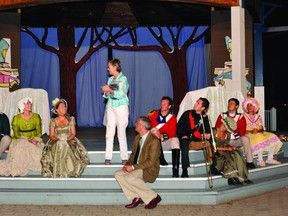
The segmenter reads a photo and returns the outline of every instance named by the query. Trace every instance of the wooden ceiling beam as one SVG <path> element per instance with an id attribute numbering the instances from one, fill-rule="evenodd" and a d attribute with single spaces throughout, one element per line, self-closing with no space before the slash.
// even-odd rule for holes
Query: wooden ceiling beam
<path id="1" fill-rule="evenodd" d="M 0 10 L 15 9 L 17 9 L 22 7 L 37 6 L 35 5 L 50 4 L 61 3 L 78 1 L 80 0 L 0 0 Z M 161 1 L 170 2 L 189 3 L 200 4 L 213 6 L 224 7 L 239 6 L 239 0 L 150 0 L 153 1 Z"/>
<path id="2" fill-rule="evenodd" d="M 34 6 L 40 5 L 51 4 L 59 3 L 63 3 L 67 2 L 67 3 L 71 2 L 75 2 L 80 0 L 0 0 L 0 10 L 18 9 L 18 8 Z M 85 0 L 87 1 L 89 0 Z"/>
<path id="3" fill-rule="evenodd" d="M 234 6 L 238 6 L 240 5 L 239 0 L 156 0 L 157 1 L 175 2 L 186 3 L 191 3 L 207 5 L 211 6 L 228 7 Z M 151 0 L 154 1 L 156 1 L 155 0 Z"/>

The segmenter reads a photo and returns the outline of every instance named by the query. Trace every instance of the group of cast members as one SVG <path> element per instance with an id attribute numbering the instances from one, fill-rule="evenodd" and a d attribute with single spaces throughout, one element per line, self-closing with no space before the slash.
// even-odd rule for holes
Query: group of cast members
<path id="1" fill-rule="evenodd" d="M 27 176 L 29 171 L 42 172 L 42 176 L 55 178 L 78 177 L 83 173 L 85 168 L 89 163 L 88 153 L 84 146 L 76 137 L 76 125 L 74 117 L 68 115 L 67 110 L 68 106 L 66 100 L 57 98 L 52 101 L 52 111 L 55 115 L 51 118 L 50 125 L 50 137 L 45 145 L 42 139 L 42 128 L 41 117 L 36 113 L 32 113 L 33 100 L 28 97 L 18 101 L 18 107 L 19 113 L 13 117 L 12 125 L 13 133 L 12 137 L 10 139 L 10 127 L 9 120 L 6 114 L 2 113 L 0 117 L 1 145 L 1 155 L 8 147 L 9 149 L 6 159 L 0 160 L 0 176 L 11 176 L 15 177 L 20 176 Z"/>
<path id="2" fill-rule="evenodd" d="M 127 78 L 123 75 L 119 59 L 114 59 L 108 62 L 108 70 L 110 77 L 107 84 L 101 87 L 104 93 L 103 97 L 107 99 L 106 110 L 107 119 L 106 132 L 106 147 L 105 164 L 110 165 L 112 160 L 113 142 L 117 127 L 117 132 L 123 168 L 115 173 L 115 177 L 126 197 L 132 203 L 125 206 L 127 208 L 132 208 L 144 203 L 147 209 L 155 208 L 162 198 L 148 187 L 146 183 L 153 183 L 159 174 L 160 166 L 167 164 L 163 155 L 163 150 L 172 150 L 172 177 L 179 177 L 179 172 L 180 150 L 181 152 L 182 173 L 181 177 L 185 178 L 188 177 L 188 168 L 190 165 L 189 154 L 189 150 L 194 149 L 203 149 L 204 143 L 208 143 L 205 147 L 211 164 L 210 169 L 215 174 L 220 174 L 227 178 L 229 185 L 240 185 L 244 183 L 250 184 L 253 183 L 248 177 L 248 169 L 252 169 L 257 168 L 253 162 L 253 155 L 258 155 L 258 160 L 257 165 L 262 167 L 268 164 L 281 164 L 272 157 L 280 150 L 282 143 L 280 139 L 275 134 L 265 131 L 261 117 L 258 113 L 260 106 L 256 98 L 247 98 L 242 103 L 242 107 L 245 113 L 243 114 L 237 112 L 240 104 L 237 98 L 231 98 L 228 102 L 228 107 L 227 111 L 220 114 L 214 126 L 212 127 L 208 118 L 207 112 L 209 107 L 209 101 L 205 98 L 199 98 L 194 105 L 193 109 L 185 111 L 177 122 L 176 116 L 173 113 L 173 100 L 169 97 L 165 96 L 161 99 L 160 108 L 149 112 L 147 116 L 140 116 L 136 123 L 135 129 L 138 133 L 134 141 L 132 152 L 128 159 L 126 132 L 126 128 L 128 124 L 129 106 L 128 94 L 129 86 Z M 268 152 L 268 156 L 265 162 L 263 158 L 263 152 Z M 244 152 L 245 158 L 243 156 L 242 151 Z"/>
<path id="3" fill-rule="evenodd" d="M 125 206 L 127 208 L 132 208 L 145 203 L 145 209 L 154 209 L 162 199 L 159 194 L 155 193 L 146 183 L 154 183 L 159 175 L 160 165 L 167 165 L 162 151 L 172 150 L 172 177 L 179 178 L 179 163 L 181 150 L 182 178 L 187 178 L 190 164 L 189 155 L 189 150 L 196 149 L 205 149 L 209 159 L 210 169 L 213 174 L 219 174 L 228 179 L 228 185 L 237 185 L 254 183 L 248 177 L 248 170 L 256 167 L 253 162 L 253 155 L 258 155 L 257 165 L 262 167 L 268 164 L 281 164 L 272 157 L 281 149 L 282 142 L 275 134 L 265 131 L 261 117 L 258 113 L 260 106 L 256 98 L 247 98 L 242 102 L 243 114 L 237 112 L 240 104 L 237 98 L 230 98 L 227 111 L 220 114 L 217 119 L 216 124 L 212 126 L 207 114 L 210 102 L 205 98 L 200 97 L 195 103 L 192 109 L 184 112 L 178 122 L 173 110 L 173 100 L 166 95 L 161 99 L 160 108 L 149 112 L 147 116 L 140 116 L 135 125 L 135 131 L 139 133 L 135 138 L 131 153 L 128 157 L 126 130 L 128 125 L 129 109 L 129 101 L 128 96 L 129 84 L 127 79 L 122 72 L 120 59 L 114 59 L 108 62 L 108 72 L 110 76 L 106 85 L 102 85 L 103 96 L 106 100 L 106 146 L 104 162 L 107 166 L 111 164 L 115 133 L 117 132 L 123 168 L 115 173 L 115 177 L 126 197 L 132 203 Z M 4 113 L 0 113 L 0 131 L 1 135 L 0 156 L 9 147 L 9 151 L 5 160 L 0 160 L 0 176 L 27 176 L 29 170 L 42 172 L 43 176 L 56 178 L 79 177 L 89 163 L 88 153 L 81 141 L 77 139 L 75 118 L 67 113 L 68 104 L 66 100 L 57 98 L 52 101 L 52 111 L 54 115 L 50 122 L 49 139 L 45 145 L 42 138 L 41 118 L 38 114 L 32 112 L 32 99 L 28 97 L 20 100 L 18 104 L 19 114 L 14 116 L 12 123 L 13 134 L 10 139 L 10 126 L 8 118 Z M 263 159 L 263 152 L 268 153 L 267 160 Z"/>
<path id="4" fill-rule="evenodd" d="M 212 127 L 206 114 L 210 102 L 205 98 L 199 98 L 194 105 L 193 109 L 184 112 L 177 123 L 176 116 L 171 113 L 172 102 L 171 98 L 164 96 L 161 101 L 160 109 L 151 111 L 148 115 L 148 117 L 142 116 L 138 119 L 135 129 L 140 134 L 136 136 L 130 157 L 122 169 L 115 173 L 115 177 L 127 198 L 127 199 L 133 202 L 125 206 L 127 208 L 133 208 L 141 204 L 146 203 L 145 208 L 155 208 L 161 200 L 160 195 L 156 193 L 147 186 L 146 182 L 153 183 L 159 174 L 161 149 L 168 150 L 172 150 L 172 177 L 179 177 L 179 165 L 180 151 L 181 149 L 182 178 L 188 177 L 188 168 L 190 165 L 189 154 L 189 150 L 194 149 L 209 148 L 207 152 L 210 164 L 210 168 L 213 174 L 218 174 L 228 179 L 228 185 L 236 185 L 249 184 L 253 183 L 248 177 L 248 169 L 252 169 L 257 168 L 253 162 L 253 155 L 258 155 L 257 166 L 263 167 L 267 164 L 274 165 L 281 163 L 272 157 L 278 153 L 282 145 L 282 143 L 278 136 L 270 132 L 264 131 L 262 120 L 258 113 L 260 107 L 258 101 L 254 98 L 247 98 L 242 103 L 244 114 L 238 113 L 239 101 L 235 98 L 231 98 L 228 103 L 228 110 L 219 115 L 214 127 Z M 262 155 L 267 152 L 267 158 L 265 162 Z M 208 141 L 208 146 L 203 147 L 205 142 Z M 199 148 L 199 143 L 202 144 Z"/>

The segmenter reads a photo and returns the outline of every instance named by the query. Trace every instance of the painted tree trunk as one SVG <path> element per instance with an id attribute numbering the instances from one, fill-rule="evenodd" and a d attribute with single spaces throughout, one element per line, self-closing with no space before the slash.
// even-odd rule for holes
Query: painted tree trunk
<path id="1" fill-rule="evenodd" d="M 73 116 L 77 119 L 77 115 L 76 86 L 76 75 L 78 69 L 75 64 L 75 44 L 74 29 L 72 26 L 71 28 L 67 27 L 61 28 L 61 26 L 58 30 L 59 55 L 58 54 L 59 59 L 60 75 L 60 90 L 61 98 L 67 99 L 68 107 L 68 113 Z"/>
<path id="2" fill-rule="evenodd" d="M 176 116 L 179 110 L 179 106 L 184 97 L 188 91 L 187 73 L 186 60 L 186 51 L 187 50 L 183 49 L 181 51 L 177 50 L 176 49 L 174 53 L 160 52 L 167 63 L 170 70 L 173 88 L 174 112 Z"/>

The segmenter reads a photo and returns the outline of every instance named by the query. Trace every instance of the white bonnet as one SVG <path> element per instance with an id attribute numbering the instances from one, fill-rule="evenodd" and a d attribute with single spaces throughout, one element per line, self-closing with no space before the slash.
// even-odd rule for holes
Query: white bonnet
<path id="1" fill-rule="evenodd" d="M 24 112 L 24 106 L 25 108 L 24 102 L 26 104 L 29 100 L 31 103 L 32 104 L 33 103 L 31 98 L 29 97 L 25 97 L 27 98 L 21 99 L 18 103 L 18 108 L 21 114 L 22 113 Z"/>

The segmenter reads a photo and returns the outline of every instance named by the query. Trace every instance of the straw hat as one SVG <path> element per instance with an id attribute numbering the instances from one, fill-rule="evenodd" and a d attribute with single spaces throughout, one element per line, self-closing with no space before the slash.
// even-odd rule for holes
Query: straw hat
<path id="1" fill-rule="evenodd" d="M 68 109 L 68 105 L 66 100 L 64 99 L 55 98 L 52 102 L 52 107 L 51 112 L 55 114 L 58 114 L 56 108 L 57 110 L 57 106 L 62 102 L 65 104 L 66 108 L 67 109 Z"/>
<path id="2" fill-rule="evenodd" d="M 222 122 L 225 126 L 227 130 L 227 131 L 231 133 L 237 129 L 237 125 L 233 118 L 229 117 L 227 117 L 221 120 Z"/>

